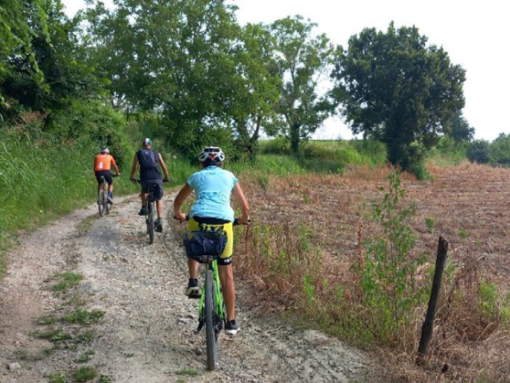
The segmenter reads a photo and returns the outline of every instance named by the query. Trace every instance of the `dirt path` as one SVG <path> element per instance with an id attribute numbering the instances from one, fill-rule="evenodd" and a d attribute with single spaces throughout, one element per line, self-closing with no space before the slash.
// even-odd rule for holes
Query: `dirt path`
<path id="1" fill-rule="evenodd" d="M 88 365 L 99 373 L 92 381 L 104 383 L 112 382 L 141 383 L 182 382 L 367 382 L 368 362 L 360 353 L 321 333 L 296 329 L 273 318 L 261 318 L 242 305 L 244 290 L 238 289 L 238 314 L 241 330 L 234 339 L 222 334 L 220 338 L 220 366 L 215 372 L 205 370 L 204 333 L 195 336 L 197 301 L 187 299 L 183 293 L 187 277 L 185 257 L 168 224 L 152 245 L 148 245 L 144 222 L 137 214 L 139 204 L 137 196 L 118 198 L 112 213 L 102 218 L 98 217 L 95 205 L 78 211 L 23 238 L 22 243 L 8 255 L 9 269 L 0 286 L 0 383 L 73 382 L 72 372 Z M 103 314 L 99 321 L 78 325 L 63 321 L 41 320 L 45 318 L 62 318 L 63 313 L 77 307 L 84 312 Z M 76 292 L 64 294 L 51 290 L 58 281 L 55 275 L 70 271 L 84 276 Z M 57 329 L 52 342 L 42 336 L 33 336 Z M 174 195 L 165 196 L 167 208 L 171 206 Z"/>

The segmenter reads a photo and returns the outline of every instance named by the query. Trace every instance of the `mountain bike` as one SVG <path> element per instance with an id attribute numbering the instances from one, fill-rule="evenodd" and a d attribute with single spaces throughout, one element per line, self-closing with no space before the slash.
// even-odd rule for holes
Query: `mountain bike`
<path id="1" fill-rule="evenodd" d="M 154 244 L 155 222 L 155 216 L 157 216 L 156 199 L 154 193 L 158 184 L 150 184 L 147 189 L 147 195 L 145 205 L 146 214 L 145 217 L 147 229 L 147 233 L 149 236 L 149 244 Z M 135 179 L 134 182 L 141 184 L 140 179 Z"/>
<path id="2" fill-rule="evenodd" d="M 221 230 L 198 230 L 184 232 L 184 243 L 187 257 L 205 265 L 204 272 L 204 283 L 200 297 L 198 311 L 199 324 L 195 333 L 199 334 L 205 324 L 206 334 L 207 358 L 207 368 L 211 371 L 216 368 L 218 357 L 218 338 L 221 331 L 226 325 L 227 318 L 226 311 L 226 307 L 223 298 L 221 285 L 219 274 L 217 261 L 223 252 L 227 241 L 227 235 L 225 231 Z M 232 225 L 238 225 L 237 219 L 235 219 Z"/>
<path id="3" fill-rule="evenodd" d="M 105 214 L 109 214 L 110 210 L 111 210 L 112 204 L 108 202 L 108 189 L 109 187 L 107 182 L 104 176 L 101 176 L 100 179 L 101 180 L 100 187 L 98 193 L 98 201 L 97 199 L 98 209 L 100 217 L 104 216 Z M 112 173 L 112 177 L 116 177 L 117 175 Z"/>

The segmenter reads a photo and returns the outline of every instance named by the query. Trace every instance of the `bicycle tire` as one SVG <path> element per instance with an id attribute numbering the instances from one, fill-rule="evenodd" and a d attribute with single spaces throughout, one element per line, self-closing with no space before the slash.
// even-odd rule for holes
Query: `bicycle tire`
<path id="1" fill-rule="evenodd" d="M 105 184 L 104 189 L 104 196 L 105 196 L 103 201 L 104 201 L 105 210 L 106 214 L 109 214 L 111 209 L 111 206 L 108 201 L 108 188 Z"/>
<path id="2" fill-rule="evenodd" d="M 154 243 L 154 238 L 155 226 L 154 213 L 155 207 L 153 202 L 148 203 L 148 227 L 149 239 L 149 243 L 152 244 Z"/>
<path id="3" fill-rule="evenodd" d="M 104 216 L 105 212 L 105 203 L 104 190 L 101 188 L 98 193 L 98 208 L 100 217 Z"/>
<path id="4" fill-rule="evenodd" d="M 217 360 L 217 334 L 214 321 L 215 310 L 214 303 L 214 292 L 215 284 L 213 278 L 213 274 L 212 270 L 207 270 L 205 278 L 205 298 L 204 303 L 206 334 L 207 356 L 207 367 L 209 371 L 213 371 L 215 369 Z"/>

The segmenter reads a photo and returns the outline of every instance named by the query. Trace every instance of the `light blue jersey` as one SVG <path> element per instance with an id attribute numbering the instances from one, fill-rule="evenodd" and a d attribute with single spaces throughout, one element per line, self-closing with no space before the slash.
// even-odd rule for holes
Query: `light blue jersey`
<path id="1" fill-rule="evenodd" d="M 216 166 L 210 166 L 191 175 L 186 183 L 195 191 L 196 199 L 191 209 L 190 214 L 191 217 L 195 216 L 221 219 L 233 222 L 235 213 L 230 204 L 231 191 L 239 180 L 231 172 Z"/>

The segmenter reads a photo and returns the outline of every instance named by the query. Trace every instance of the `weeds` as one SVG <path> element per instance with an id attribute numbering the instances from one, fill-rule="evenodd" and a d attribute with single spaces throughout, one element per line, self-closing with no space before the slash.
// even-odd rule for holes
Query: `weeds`
<path id="1" fill-rule="evenodd" d="M 96 378 L 98 374 L 97 370 L 94 367 L 86 366 L 73 371 L 71 375 L 75 382 L 80 383 L 90 381 Z"/>
<path id="2" fill-rule="evenodd" d="M 77 363 L 84 363 L 88 362 L 95 353 L 96 352 L 92 349 L 88 349 L 78 357 L 75 361 Z"/>
<path id="3" fill-rule="evenodd" d="M 83 326 L 87 326 L 92 323 L 96 322 L 104 316 L 104 312 L 99 310 L 94 310 L 90 311 L 79 309 L 65 316 L 61 319 L 65 322 L 73 324 L 77 324 Z"/>
<path id="4" fill-rule="evenodd" d="M 425 217 L 425 221 L 427 229 L 427 231 L 431 234 L 433 234 L 434 230 L 434 228 L 435 222 L 433 218 L 429 217 Z"/>
<path id="5" fill-rule="evenodd" d="M 364 244 L 363 262 L 355 266 L 355 271 L 359 280 L 359 296 L 360 302 L 371 315 L 366 318 L 368 329 L 377 342 L 383 344 L 402 341 L 401 334 L 409 332 L 412 324 L 412 312 L 424 302 L 426 290 L 419 288 L 415 285 L 415 279 L 417 268 L 424 263 L 423 257 L 413 257 L 413 250 L 416 244 L 415 235 L 410 226 L 410 219 L 415 215 L 416 209 L 414 203 L 404 207 L 402 203 L 405 193 L 401 186 L 401 182 L 397 171 L 389 175 L 389 187 L 383 198 L 382 202 L 373 202 L 371 220 L 382 227 L 382 235 L 378 236 L 371 235 L 365 239 Z"/>
<path id="6" fill-rule="evenodd" d="M 60 281 L 52 287 L 53 291 L 63 291 L 67 290 L 72 287 L 77 286 L 82 279 L 84 279 L 82 275 L 70 272 L 66 272 L 59 275 L 60 279 Z"/>
<path id="7" fill-rule="evenodd" d="M 48 376 L 48 382 L 51 383 L 65 383 L 67 382 L 64 374 L 62 373 L 53 373 Z"/>

